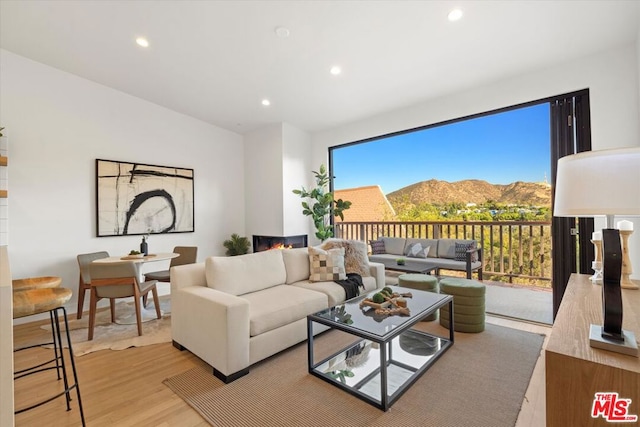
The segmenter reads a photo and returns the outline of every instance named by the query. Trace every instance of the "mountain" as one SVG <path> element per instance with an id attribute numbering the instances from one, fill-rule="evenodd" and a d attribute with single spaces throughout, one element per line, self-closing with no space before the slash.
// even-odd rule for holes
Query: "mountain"
<path id="1" fill-rule="evenodd" d="M 490 200 L 498 203 L 528 206 L 551 206 L 551 186 L 545 183 L 517 182 L 505 185 L 499 184 L 492 184 L 482 180 L 464 180 L 451 183 L 432 179 L 413 184 L 387 194 L 387 198 L 393 205 L 407 199 L 414 204 L 418 205 L 423 203 L 436 204 L 442 204 L 454 202 L 459 203 L 472 203 L 481 204 Z"/>

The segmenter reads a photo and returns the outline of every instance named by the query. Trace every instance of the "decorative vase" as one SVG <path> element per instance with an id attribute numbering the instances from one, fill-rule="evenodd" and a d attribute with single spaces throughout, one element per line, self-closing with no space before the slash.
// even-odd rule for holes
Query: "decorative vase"
<path id="1" fill-rule="evenodd" d="M 148 255 L 148 245 L 146 241 L 146 239 L 143 235 L 142 241 L 140 245 L 140 252 L 146 256 Z"/>

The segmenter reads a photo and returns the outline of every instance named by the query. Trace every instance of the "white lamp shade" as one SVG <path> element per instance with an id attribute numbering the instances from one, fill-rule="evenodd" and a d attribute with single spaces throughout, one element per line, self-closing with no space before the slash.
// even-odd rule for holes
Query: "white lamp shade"
<path id="1" fill-rule="evenodd" d="M 588 217 L 609 215 L 628 216 L 635 216 L 640 215 L 640 147 L 628 148 L 585 152 L 563 157 L 558 162 L 555 187 L 554 216 L 579 217 Z"/>

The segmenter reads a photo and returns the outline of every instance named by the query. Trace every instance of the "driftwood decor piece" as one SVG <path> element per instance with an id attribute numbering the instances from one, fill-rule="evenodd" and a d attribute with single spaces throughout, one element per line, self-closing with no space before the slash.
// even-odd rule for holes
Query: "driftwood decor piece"
<path id="1" fill-rule="evenodd" d="M 381 303 L 376 303 L 370 298 L 366 298 L 360 302 L 359 306 L 361 309 L 370 308 L 374 309 L 374 313 L 377 315 L 401 315 L 408 316 L 410 315 L 410 311 L 406 303 L 406 298 L 412 298 L 412 293 L 393 293 L 389 296 L 385 296 L 385 301 Z"/>
<path id="2" fill-rule="evenodd" d="M 97 236 L 143 235 L 148 234 L 194 232 L 194 169 L 150 165 L 137 163 L 96 159 Z"/>

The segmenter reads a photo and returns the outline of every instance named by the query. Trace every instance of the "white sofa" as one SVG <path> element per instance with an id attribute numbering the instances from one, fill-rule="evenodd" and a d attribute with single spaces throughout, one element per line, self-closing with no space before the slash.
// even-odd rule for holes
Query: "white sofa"
<path id="1" fill-rule="evenodd" d="M 399 258 L 404 258 L 416 262 L 423 262 L 427 265 L 437 265 L 436 275 L 440 269 L 462 271 L 466 272 L 467 279 L 472 279 L 472 272 L 477 271 L 478 280 L 482 280 L 483 267 L 482 250 L 475 240 L 451 239 L 428 239 L 385 237 L 379 239 L 384 242 L 385 249 L 384 253 L 373 254 L 369 255 L 369 261 L 374 262 L 396 261 Z M 423 248 L 429 248 L 427 256 L 418 258 L 414 257 L 408 257 L 407 252 L 410 246 L 419 242 Z M 475 244 L 475 248 L 466 250 L 465 251 L 462 258 L 456 260 L 456 244 L 463 245 Z"/>
<path id="2" fill-rule="evenodd" d="M 187 349 L 212 366 L 214 375 L 226 383 L 230 382 L 248 373 L 251 365 L 306 339 L 307 335 L 306 316 L 344 301 L 346 296 L 344 288 L 334 282 L 309 282 L 310 264 L 307 247 L 297 249 L 273 250 L 232 257 L 208 257 L 205 262 L 173 267 L 170 271 L 172 308 L 171 312 L 172 336 L 174 346 L 181 350 Z M 384 287 L 384 265 L 377 263 L 369 263 L 371 277 L 362 277 L 365 291 Z"/>

